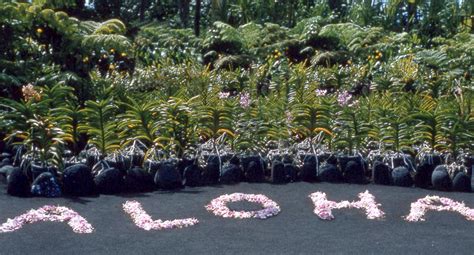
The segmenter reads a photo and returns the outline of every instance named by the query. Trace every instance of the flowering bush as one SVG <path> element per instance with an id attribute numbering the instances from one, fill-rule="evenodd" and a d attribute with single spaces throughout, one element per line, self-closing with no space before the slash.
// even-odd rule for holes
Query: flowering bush
<path id="1" fill-rule="evenodd" d="M 30 223 L 35 223 L 40 221 L 62 222 L 67 221 L 69 226 L 72 228 L 75 233 L 83 234 L 84 233 L 92 233 L 95 229 L 85 219 L 76 212 L 66 207 L 54 206 L 47 205 L 35 210 L 31 210 L 26 213 L 16 217 L 13 219 L 9 219 L 4 223 L 0 227 L 0 233 L 12 232 L 22 228 L 25 224 Z"/>
<path id="2" fill-rule="evenodd" d="M 314 212 L 320 219 L 325 220 L 331 220 L 335 218 L 332 213 L 332 209 L 353 208 L 359 209 L 363 209 L 366 211 L 367 219 L 381 219 L 384 217 L 385 213 L 380 209 L 380 205 L 375 202 L 374 196 L 367 191 L 363 193 L 359 193 L 360 200 L 351 202 L 347 201 L 336 202 L 327 200 L 326 194 L 322 192 L 316 192 L 309 195 L 315 207 Z"/>
<path id="3" fill-rule="evenodd" d="M 410 214 L 404 217 L 405 220 L 411 222 L 425 221 L 424 217 L 427 211 L 431 210 L 436 211 L 444 211 L 457 212 L 464 216 L 467 220 L 472 221 L 474 220 L 474 210 L 468 207 L 462 202 L 456 202 L 451 199 L 437 196 L 427 196 L 424 198 L 420 199 L 415 202 L 411 204 Z M 435 203 L 439 203 L 442 205 L 435 205 Z"/>
<path id="4" fill-rule="evenodd" d="M 197 219 L 193 218 L 180 219 L 163 221 L 160 219 L 153 221 L 150 215 L 146 213 L 139 202 L 135 201 L 128 201 L 123 204 L 123 208 L 126 213 L 130 215 L 133 221 L 138 227 L 148 231 L 153 230 L 157 230 L 178 228 L 182 228 L 191 226 L 195 225 L 199 222 Z"/>
<path id="5" fill-rule="evenodd" d="M 253 194 L 234 193 L 230 194 L 223 195 L 211 201 L 205 208 L 216 215 L 221 216 L 225 218 L 238 218 L 242 219 L 251 218 L 265 219 L 277 215 L 281 211 L 279 205 L 264 195 L 258 194 L 257 195 Z M 239 201 L 246 201 L 256 203 L 260 203 L 264 209 L 255 211 L 234 211 L 229 209 L 226 204 L 230 202 L 237 202 Z"/>

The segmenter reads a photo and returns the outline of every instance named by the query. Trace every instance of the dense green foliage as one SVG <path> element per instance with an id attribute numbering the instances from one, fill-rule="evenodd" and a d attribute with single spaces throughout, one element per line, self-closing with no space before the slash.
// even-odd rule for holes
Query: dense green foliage
<path id="1" fill-rule="evenodd" d="M 300 142 L 309 142 L 312 149 L 365 153 L 375 145 L 381 150 L 394 152 L 427 150 L 450 154 L 454 158 L 463 152 L 472 152 L 474 148 L 474 87 L 471 76 L 474 72 L 474 36 L 472 32 L 472 1 L 366 1 L 295 1 L 166 1 L 162 0 L 128 1 L 93 1 L 87 6 L 84 1 L 62 0 L 58 1 L 12 1 L 0 3 L 0 133 L 5 133 L 7 141 L 26 145 L 28 152 L 51 164 L 60 164 L 61 155 L 67 149 L 76 155 L 89 143 L 104 155 L 125 148 L 135 141 L 140 141 L 150 150 L 160 150 L 170 155 L 194 154 L 204 143 L 238 152 L 267 152 L 272 148 L 287 149 Z"/>

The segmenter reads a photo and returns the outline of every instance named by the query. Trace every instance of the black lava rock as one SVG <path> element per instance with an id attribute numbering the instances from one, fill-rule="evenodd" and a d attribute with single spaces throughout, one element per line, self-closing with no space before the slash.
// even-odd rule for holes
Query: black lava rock
<path id="1" fill-rule="evenodd" d="M 86 158 L 86 162 L 85 164 L 92 169 L 94 165 L 96 165 L 100 160 L 97 156 L 90 154 L 88 154 Z"/>
<path id="2" fill-rule="evenodd" d="M 434 189 L 443 191 L 447 191 L 451 190 L 452 186 L 452 182 L 449 175 L 447 168 L 443 165 L 438 165 L 434 170 L 432 174 L 432 179 L 431 177 L 432 184 Z"/>
<path id="3" fill-rule="evenodd" d="M 32 184 L 31 189 L 31 191 L 32 195 L 36 196 L 51 197 L 60 197 L 62 193 L 61 192 L 61 188 L 56 178 L 52 173 L 48 172 L 44 172 L 37 177 Z"/>
<path id="4" fill-rule="evenodd" d="M 425 155 L 421 160 L 420 164 L 418 165 L 416 169 L 416 173 L 414 177 L 415 186 L 422 188 L 430 188 L 431 186 L 431 180 L 432 174 L 434 170 L 437 166 L 441 164 L 442 160 L 440 156 L 438 155 Z"/>
<path id="5" fill-rule="evenodd" d="M 22 197 L 26 197 L 30 195 L 31 195 L 30 190 L 30 184 L 27 177 L 20 168 L 14 168 L 8 176 L 7 181 L 7 192 L 9 195 Z"/>
<path id="6" fill-rule="evenodd" d="M 95 190 L 95 186 L 94 179 L 92 175 L 91 170 L 87 165 L 83 164 L 78 164 L 71 166 L 64 169 L 62 181 L 63 181 L 63 190 L 64 194 L 75 196 L 86 196 L 94 194 Z"/>
<path id="7" fill-rule="evenodd" d="M 133 168 L 137 166 L 139 167 L 143 164 L 144 160 L 144 154 L 140 153 L 134 153 L 130 155 L 130 160 Z"/>
<path id="8" fill-rule="evenodd" d="M 56 176 L 57 174 L 56 168 L 55 168 L 51 166 L 41 166 L 34 163 L 32 163 L 30 169 L 30 176 L 32 180 L 34 180 L 40 175 L 43 173 L 49 172 Z"/>
<path id="9" fill-rule="evenodd" d="M 158 188 L 169 190 L 170 189 L 175 189 L 182 188 L 182 179 L 178 169 L 176 163 L 172 161 L 165 161 L 161 163 L 159 168 L 155 175 L 154 180 L 155 184 L 159 187 Z"/>
<path id="10" fill-rule="evenodd" d="M 0 160 L 2 160 L 8 158 L 12 158 L 12 154 L 5 152 L 4 152 L 0 154 Z"/>
<path id="11" fill-rule="evenodd" d="M 463 172 L 458 172 L 453 179 L 453 183 L 452 188 L 453 186 L 453 191 L 464 192 L 471 192 L 472 188 L 471 187 L 471 182 L 469 176 Z"/>
<path id="12" fill-rule="evenodd" d="M 403 155 L 405 156 L 395 157 L 392 159 L 393 161 L 394 168 L 401 167 L 406 167 L 409 171 L 410 172 L 414 171 L 413 157 L 411 155 L 405 154 Z"/>
<path id="13" fill-rule="evenodd" d="M 326 162 L 326 163 L 334 165 L 337 165 L 337 160 L 338 160 L 336 156 L 333 154 L 329 154 L 331 155 L 327 155 Z"/>
<path id="14" fill-rule="evenodd" d="M 180 160 L 179 161 L 177 165 L 178 169 L 178 170 L 182 177 L 183 175 L 184 177 L 184 172 L 186 168 L 187 167 L 192 165 L 195 164 L 196 160 L 195 158 L 184 158 Z"/>
<path id="15" fill-rule="evenodd" d="M 287 177 L 287 174 L 285 170 L 285 165 L 280 161 L 275 161 L 272 163 L 271 176 L 271 180 L 270 178 L 271 183 L 277 184 L 281 184 L 286 183 L 289 181 Z"/>
<path id="16" fill-rule="evenodd" d="M 364 168 L 360 161 L 352 161 L 352 160 L 347 163 L 345 168 L 343 172 L 343 176 L 346 182 L 356 184 L 366 184 L 367 182 L 365 175 Z"/>
<path id="17" fill-rule="evenodd" d="M 352 161 L 357 162 L 361 161 L 362 159 L 361 160 L 360 156 L 340 156 L 337 158 L 341 170 L 343 171 L 345 170 L 348 163 Z"/>
<path id="18" fill-rule="evenodd" d="M 132 168 L 132 157 L 130 156 L 118 155 L 115 159 L 115 167 L 120 170 L 124 172 L 126 172 Z M 111 167 L 114 167 L 112 164 Z"/>
<path id="19" fill-rule="evenodd" d="M 426 163 L 432 165 L 437 166 L 442 164 L 442 159 L 440 155 L 433 154 L 431 155 L 426 155 L 421 161 L 421 163 Z"/>
<path id="20" fill-rule="evenodd" d="M 7 165 L 0 168 L 0 175 L 4 175 L 6 178 L 15 168 L 15 167 L 11 165 Z"/>
<path id="21" fill-rule="evenodd" d="M 124 178 L 124 182 L 125 190 L 131 192 L 148 192 L 154 190 L 155 184 L 152 175 L 143 169 L 139 167 L 133 167 L 132 169 L 128 170 Z"/>
<path id="22" fill-rule="evenodd" d="M 245 178 L 248 182 L 263 182 L 265 178 L 265 163 L 261 159 L 257 161 L 251 161 L 244 170 L 244 174 Z"/>
<path id="23" fill-rule="evenodd" d="M 399 166 L 401 167 L 396 167 L 392 172 L 392 178 L 394 186 L 410 187 L 413 185 L 413 180 L 407 167 L 403 166 Z"/>
<path id="24" fill-rule="evenodd" d="M 225 184 L 234 184 L 240 182 L 241 178 L 241 170 L 239 166 L 234 164 L 227 164 L 222 167 L 222 170 L 220 178 L 220 183 Z"/>
<path id="25" fill-rule="evenodd" d="M 242 165 L 241 164 L 240 158 L 234 155 L 234 154 L 230 154 L 226 156 L 226 161 L 227 161 L 231 164 L 233 164 L 238 166 Z"/>
<path id="26" fill-rule="evenodd" d="M 287 178 L 287 181 L 292 182 L 294 182 L 298 180 L 298 169 L 294 164 L 290 163 L 286 163 L 285 165 L 284 163 L 284 167 Z"/>
<path id="27" fill-rule="evenodd" d="M 220 175 L 220 164 L 218 156 L 210 156 L 207 161 L 207 165 L 204 170 L 204 176 L 207 183 L 213 185 L 218 183 Z"/>
<path id="28" fill-rule="evenodd" d="M 341 182 L 343 179 L 342 173 L 337 169 L 336 165 L 332 164 L 325 164 L 320 167 L 318 174 L 318 180 L 324 182 L 337 183 Z"/>
<path id="29" fill-rule="evenodd" d="M 424 162 L 417 167 L 415 176 L 414 178 L 415 186 L 422 188 L 429 188 L 431 185 L 431 179 L 435 166 L 426 162 Z"/>
<path id="30" fill-rule="evenodd" d="M 384 162 L 376 161 L 373 166 L 373 179 L 375 184 L 385 185 L 389 185 L 393 183 L 392 178 L 391 171 L 390 167 L 383 163 Z"/>
<path id="31" fill-rule="evenodd" d="M 118 193 L 122 191 L 124 187 L 124 179 L 121 171 L 115 168 L 110 168 L 100 172 L 94 179 L 95 184 L 97 188 L 97 191 L 102 194 L 114 194 Z"/>
<path id="32" fill-rule="evenodd" d="M 467 170 L 467 174 L 468 176 L 472 176 L 472 173 L 474 169 L 474 156 L 466 156 L 464 159 L 464 166 L 465 166 Z"/>
<path id="33" fill-rule="evenodd" d="M 148 172 L 154 177 L 159 168 L 161 164 L 162 163 L 158 161 L 147 160 L 144 164 L 144 169 Z"/>
<path id="34" fill-rule="evenodd" d="M 196 164 L 193 164 L 188 166 L 184 169 L 184 173 L 183 175 L 184 177 L 183 184 L 186 186 L 194 187 L 202 185 L 201 184 L 201 178 L 202 172 L 200 167 Z"/>
<path id="35" fill-rule="evenodd" d="M 316 156 L 314 155 L 306 155 L 303 160 L 303 164 L 301 168 L 300 177 L 301 181 L 312 182 L 316 181 L 318 169 L 317 168 Z"/>
<path id="36" fill-rule="evenodd" d="M 4 166 L 11 165 L 12 163 L 10 158 L 3 158 L 5 159 L 1 160 L 0 164 L 0 168 Z"/>
<path id="37" fill-rule="evenodd" d="M 257 156 L 247 156 L 249 157 L 244 157 L 241 159 L 241 163 L 243 170 L 245 180 L 249 182 L 263 182 L 265 178 L 265 163 L 261 157 Z"/>
<path id="38" fill-rule="evenodd" d="M 282 161 L 284 164 L 289 164 L 293 163 L 293 159 L 291 155 L 285 154 L 284 156 L 283 154 Z"/>

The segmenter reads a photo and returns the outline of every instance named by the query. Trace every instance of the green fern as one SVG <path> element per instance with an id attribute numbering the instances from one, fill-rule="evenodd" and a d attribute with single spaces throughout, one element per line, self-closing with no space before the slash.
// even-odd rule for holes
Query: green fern
<path id="1" fill-rule="evenodd" d="M 118 129 L 122 130 L 120 136 L 123 138 L 127 138 L 127 141 L 131 141 L 137 139 L 143 142 L 150 147 L 154 144 L 158 137 L 159 128 L 157 115 L 159 114 L 158 107 L 158 102 L 154 100 L 151 100 L 140 103 L 135 99 L 128 97 L 126 102 L 120 103 L 126 108 L 126 112 L 117 117 L 122 120 L 118 125 Z"/>
<path id="2" fill-rule="evenodd" d="M 461 150 L 470 150 L 472 147 L 472 141 L 474 138 L 474 114 L 463 111 L 463 107 L 462 102 L 442 100 L 440 103 L 442 108 L 447 110 L 443 112 L 443 116 L 441 118 L 442 123 L 440 133 L 441 131 L 442 137 L 440 140 L 439 150 L 443 152 L 450 153 L 456 159 Z"/>
<path id="3" fill-rule="evenodd" d="M 48 107 L 41 101 L 32 100 L 24 101 L 26 100 L 16 101 L 11 99 L 5 98 L 0 98 L 0 107 L 5 109 L 2 118 L 4 122 L 8 123 L 7 130 L 11 135 L 7 136 L 7 139 L 11 139 L 17 137 L 24 141 L 25 137 L 23 136 L 18 136 L 19 132 L 31 129 L 31 125 L 27 120 L 33 119 L 37 116 L 43 116 L 47 115 Z"/>
<path id="4" fill-rule="evenodd" d="M 198 133 L 206 139 L 216 139 L 225 133 L 233 138 L 235 135 L 232 126 L 233 119 L 232 108 L 228 105 L 223 105 L 221 106 L 204 106 L 200 107 L 197 111 L 198 125 Z"/>
<path id="5" fill-rule="evenodd" d="M 182 157 L 186 150 L 196 139 L 195 131 L 191 119 L 191 110 L 190 106 L 193 99 L 187 100 L 172 97 L 160 105 L 160 120 L 158 121 L 159 127 L 159 135 L 153 142 L 157 145 L 163 148 L 170 153 L 174 153 L 178 157 Z"/>
<path id="6" fill-rule="evenodd" d="M 296 104 L 291 107 L 291 113 L 293 120 L 291 124 L 292 129 L 292 133 L 298 134 L 300 138 L 304 139 L 308 138 L 312 139 L 322 132 L 328 137 L 333 135 L 330 127 L 331 113 L 332 102 L 331 102 L 330 98 L 322 97 L 324 98 L 315 98 L 315 99 L 306 101 L 306 103 L 300 103 Z M 314 94 L 316 93 L 311 93 L 305 92 L 308 94 Z"/>
<path id="7" fill-rule="evenodd" d="M 332 130 L 335 135 L 334 137 L 332 146 L 338 149 L 351 153 L 360 151 L 363 147 L 364 142 L 367 142 L 368 134 L 370 130 L 370 126 L 371 122 L 370 117 L 370 106 L 366 98 L 361 98 L 357 101 L 352 101 L 351 105 L 338 106 L 332 114 L 336 116 L 334 121 L 332 123 Z"/>
<path id="8" fill-rule="evenodd" d="M 89 137 L 89 143 L 94 144 L 103 156 L 120 148 L 118 139 L 117 138 L 115 118 L 114 120 L 116 107 L 113 103 L 112 99 L 105 99 L 97 102 L 88 100 L 85 107 L 82 111 L 86 117 L 87 123 L 79 126 L 79 128 L 86 131 Z"/>
<path id="9" fill-rule="evenodd" d="M 65 142 L 69 144 L 72 152 L 76 155 L 80 152 L 79 143 L 81 139 L 81 134 L 87 132 L 87 130 L 83 130 L 85 126 L 80 124 L 84 122 L 84 112 L 80 110 L 80 107 L 73 103 L 67 102 L 66 106 L 59 107 L 52 109 L 51 113 L 58 125 L 62 129 L 63 133 L 61 137 Z"/>
<path id="10" fill-rule="evenodd" d="M 415 139 L 420 143 L 426 143 L 429 147 L 432 152 L 437 151 L 443 150 L 443 135 L 441 131 L 442 129 L 443 119 L 448 109 L 443 109 L 437 100 L 427 95 L 421 97 L 421 99 L 417 111 L 410 116 L 410 117 L 419 122 L 415 125 L 414 135 Z"/>
<path id="11" fill-rule="evenodd" d="M 371 134 L 377 133 L 371 136 L 376 142 L 381 142 L 384 148 L 397 152 L 399 152 L 403 149 L 411 148 L 413 142 L 410 138 L 413 131 L 407 121 L 410 119 L 407 106 L 403 96 L 399 94 L 386 93 L 375 99 L 376 101 L 374 112 L 374 128 L 371 130 Z M 373 131 L 375 128 L 378 131 Z"/>
<path id="12" fill-rule="evenodd" d="M 64 133 L 50 117 L 43 117 L 35 115 L 34 118 L 30 119 L 27 122 L 31 125 L 30 129 L 21 132 L 25 137 L 24 141 L 21 143 L 27 146 L 29 152 L 36 158 L 36 157 L 45 165 L 51 165 L 59 166 L 62 162 L 63 145 L 64 141 L 62 138 Z"/>

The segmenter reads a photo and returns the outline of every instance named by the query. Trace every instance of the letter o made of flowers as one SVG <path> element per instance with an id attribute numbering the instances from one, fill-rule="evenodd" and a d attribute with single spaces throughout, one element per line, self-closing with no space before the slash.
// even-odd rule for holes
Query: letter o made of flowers
<path id="1" fill-rule="evenodd" d="M 260 194 L 254 194 L 234 193 L 232 194 L 226 194 L 219 197 L 211 201 L 205 208 L 217 216 L 228 218 L 245 219 L 249 218 L 266 219 L 273 216 L 277 215 L 281 210 L 278 204 L 264 195 Z M 227 203 L 234 202 L 238 202 L 240 201 L 244 201 L 261 204 L 263 208 L 262 210 L 252 211 L 235 211 L 228 208 Z"/>

